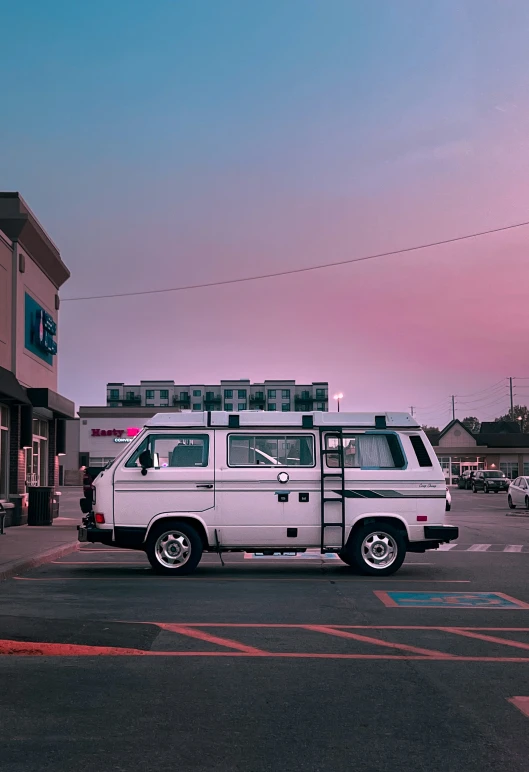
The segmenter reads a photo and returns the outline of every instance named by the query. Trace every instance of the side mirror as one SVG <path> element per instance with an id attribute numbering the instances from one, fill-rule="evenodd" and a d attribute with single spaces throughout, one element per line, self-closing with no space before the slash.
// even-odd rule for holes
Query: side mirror
<path id="1" fill-rule="evenodd" d="M 147 469 L 152 468 L 154 464 L 153 459 L 149 450 L 144 450 L 139 456 L 139 461 L 142 468 L 141 472 L 144 477 L 147 473 Z"/>

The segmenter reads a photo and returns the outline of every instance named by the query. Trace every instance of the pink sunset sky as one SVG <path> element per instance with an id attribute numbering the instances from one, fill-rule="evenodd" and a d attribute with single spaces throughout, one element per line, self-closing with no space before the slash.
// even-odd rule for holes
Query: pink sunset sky
<path id="1" fill-rule="evenodd" d="M 227 378 L 325 380 L 344 393 L 342 410 L 407 409 L 413 404 L 422 422 L 443 426 L 451 416 L 450 395 L 456 394 L 457 417 L 493 418 L 509 409 L 507 385 L 474 396 L 507 376 L 528 377 L 529 227 L 402 255 L 286 277 L 176 293 L 86 301 L 67 301 L 81 296 L 159 289 L 306 267 L 441 240 L 529 220 L 529 55 L 527 43 L 529 7 L 521 3 L 432 2 L 427 8 L 415 2 L 361 4 L 337 1 L 329 3 L 271 3 L 265 14 L 236 1 L 202 5 L 155 3 L 150 17 L 131 17 L 123 28 L 117 11 L 96 2 L 85 24 L 68 27 L 68 18 L 50 31 L 57 53 L 42 66 L 33 49 L 24 74 L 34 78 L 35 101 L 51 98 L 53 110 L 38 127 L 25 128 L 23 104 L 16 133 L 6 138 L 14 152 L 0 161 L 4 188 L 19 189 L 59 246 L 73 277 L 61 292 L 60 343 L 61 392 L 83 405 L 105 403 L 105 382 L 156 378 L 199 383 Z M 529 381 L 517 380 L 516 402 L 529 401 Z M 38 28 L 26 31 L 25 46 L 38 45 Z M 88 51 L 100 52 L 87 68 Z"/>

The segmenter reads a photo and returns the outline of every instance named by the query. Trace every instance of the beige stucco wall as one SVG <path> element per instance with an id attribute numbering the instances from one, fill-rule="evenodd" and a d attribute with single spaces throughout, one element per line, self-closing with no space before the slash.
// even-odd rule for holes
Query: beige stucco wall
<path id="1" fill-rule="evenodd" d="M 57 355 L 52 359 L 54 364 L 50 365 L 25 348 L 25 293 L 30 294 L 36 302 L 50 314 L 57 323 L 58 312 L 54 309 L 57 290 L 52 282 L 35 263 L 26 251 L 19 247 L 19 251 L 25 255 L 25 273 L 18 272 L 17 293 L 17 370 L 16 375 L 22 385 L 29 388 L 48 388 L 57 392 Z"/>
<path id="2" fill-rule="evenodd" d="M 11 335 L 12 283 L 12 246 L 10 241 L 0 232 L 0 367 L 11 370 Z"/>
<path id="3" fill-rule="evenodd" d="M 456 424 L 439 440 L 439 447 L 446 448 L 459 448 L 463 445 L 469 447 L 477 445 L 475 439 L 462 427 Z"/>

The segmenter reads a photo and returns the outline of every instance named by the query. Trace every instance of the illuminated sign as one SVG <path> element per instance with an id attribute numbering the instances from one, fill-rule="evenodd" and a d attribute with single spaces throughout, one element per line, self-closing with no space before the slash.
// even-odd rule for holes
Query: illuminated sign
<path id="1" fill-rule="evenodd" d="M 91 437 L 115 437 L 114 442 L 125 442 L 130 441 L 140 433 L 141 429 L 134 427 L 130 427 L 126 429 L 107 429 L 91 428 Z M 123 437 L 126 431 L 127 436 Z"/>
<path id="2" fill-rule="evenodd" d="M 27 293 L 25 295 L 25 348 L 49 364 L 53 364 L 53 358 L 57 353 L 57 344 L 54 338 L 57 333 L 57 326 L 52 316 L 43 308 Z"/>

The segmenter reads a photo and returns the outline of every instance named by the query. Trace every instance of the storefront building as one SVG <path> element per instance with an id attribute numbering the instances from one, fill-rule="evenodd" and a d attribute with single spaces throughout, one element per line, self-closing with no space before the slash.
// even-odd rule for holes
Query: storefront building
<path id="1" fill-rule="evenodd" d="M 455 485 L 462 474 L 467 471 L 475 471 L 479 469 L 496 469 L 502 471 L 512 480 L 520 475 L 529 475 L 529 434 L 522 434 L 516 422 L 492 422 L 482 423 L 480 433 L 473 434 L 460 421 L 454 420 L 440 432 L 428 434 L 445 475 L 447 485 Z"/>
<path id="2" fill-rule="evenodd" d="M 58 482 L 59 456 L 65 449 L 65 421 L 74 417 L 75 405 L 57 392 L 57 376 L 59 289 L 70 276 L 58 250 L 24 201 L 18 193 L 0 193 L 0 500 L 7 511 L 7 525 L 21 524 L 27 521 L 27 489 L 32 486 L 56 486 Z"/>
<path id="3" fill-rule="evenodd" d="M 150 408 L 142 407 L 120 408 L 97 406 L 79 407 L 79 419 L 68 426 L 66 449 L 64 475 L 65 485 L 79 484 L 79 473 L 83 468 L 97 469 L 103 467 L 117 456 L 134 438 L 141 430 L 150 417 L 158 413 L 165 412 L 174 413 L 176 408 Z"/>

